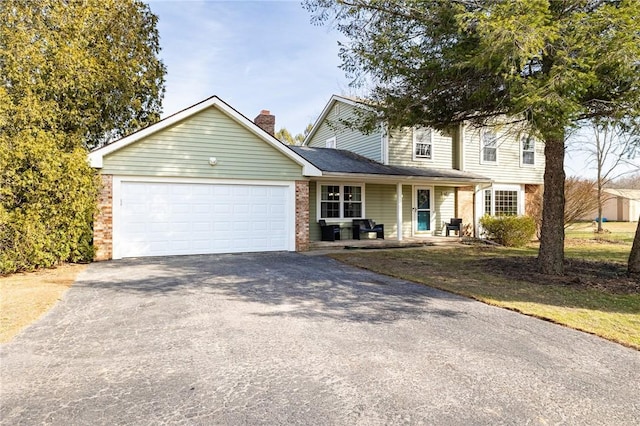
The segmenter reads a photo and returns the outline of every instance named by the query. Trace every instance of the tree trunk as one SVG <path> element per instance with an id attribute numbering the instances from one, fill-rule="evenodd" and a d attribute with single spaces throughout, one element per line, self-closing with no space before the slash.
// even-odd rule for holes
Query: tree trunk
<path id="1" fill-rule="evenodd" d="M 602 193 L 602 180 L 600 174 L 600 166 L 598 167 L 597 190 L 598 211 L 597 224 L 597 233 L 603 233 L 602 222 L 602 212 L 603 208 Z"/>
<path id="2" fill-rule="evenodd" d="M 597 174 L 597 179 L 596 183 L 597 187 L 597 200 L 598 204 L 597 223 L 597 233 L 603 233 L 602 222 L 602 212 L 603 208 L 602 193 L 603 182 L 602 175 L 604 164 L 603 151 L 600 139 L 600 135 L 596 133 L 596 152 Z"/>
<path id="3" fill-rule="evenodd" d="M 628 262 L 628 276 L 633 277 L 640 278 L 640 216 L 638 219 L 638 224 L 635 235 L 631 251 Z"/>
<path id="4" fill-rule="evenodd" d="M 542 222 L 540 241 L 540 249 L 538 257 L 538 267 L 541 273 L 546 274 L 561 275 L 563 271 L 564 249 L 564 206 L 565 202 L 564 191 L 565 174 L 564 169 L 564 156 L 565 152 L 564 137 L 555 137 L 545 140 L 545 162 Z"/>

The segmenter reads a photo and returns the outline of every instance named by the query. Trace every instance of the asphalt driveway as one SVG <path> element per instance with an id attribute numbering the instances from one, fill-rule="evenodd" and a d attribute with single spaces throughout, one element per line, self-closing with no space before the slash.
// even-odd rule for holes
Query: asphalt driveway
<path id="1" fill-rule="evenodd" d="M 585 334 L 421 286 L 348 267 L 326 258 L 284 253 L 134 259 L 92 264 L 51 312 L 0 350 L 0 423 L 5 424 L 270 424 L 341 425 L 354 424 L 636 424 L 640 418 L 640 352 Z"/>

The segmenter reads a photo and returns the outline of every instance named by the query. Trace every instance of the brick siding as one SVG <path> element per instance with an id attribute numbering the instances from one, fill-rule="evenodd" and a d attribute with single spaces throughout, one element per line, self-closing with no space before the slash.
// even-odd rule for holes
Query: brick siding
<path id="1" fill-rule="evenodd" d="M 113 198 L 113 175 L 101 175 L 101 185 L 98 197 L 98 210 L 94 218 L 93 243 L 95 251 L 94 260 L 99 261 L 112 259 L 113 251 Z"/>
<path id="2" fill-rule="evenodd" d="M 463 230 L 462 235 L 471 236 L 474 234 L 474 187 L 469 186 L 467 187 L 461 187 L 457 188 L 456 205 L 456 217 L 461 218 L 463 225 Z"/>
<path id="3" fill-rule="evenodd" d="M 536 217 L 541 214 L 542 191 L 543 187 L 542 185 L 526 184 L 525 187 L 525 214 L 534 217 Z"/>
<path id="4" fill-rule="evenodd" d="M 296 213 L 295 222 L 296 239 L 295 241 L 296 251 L 301 252 L 309 250 L 309 244 L 310 240 L 309 231 L 309 181 L 295 181 L 295 209 Z"/>

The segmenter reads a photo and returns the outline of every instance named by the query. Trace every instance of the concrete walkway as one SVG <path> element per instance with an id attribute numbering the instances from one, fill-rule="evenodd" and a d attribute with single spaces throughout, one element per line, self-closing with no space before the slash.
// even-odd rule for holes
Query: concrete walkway
<path id="1" fill-rule="evenodd" d="M 348 267 L 321 256 L 306 256 L 290 253 L 136 259 L 92 264 L 52 311 L 0 350 L 0 422 L 5 425 L 254 424 L 348 425 L 405 424 L 451 425 L 509 424 L 636 425 L 640 416 L 640 353 L 599 338 L 421 286 Z"/>

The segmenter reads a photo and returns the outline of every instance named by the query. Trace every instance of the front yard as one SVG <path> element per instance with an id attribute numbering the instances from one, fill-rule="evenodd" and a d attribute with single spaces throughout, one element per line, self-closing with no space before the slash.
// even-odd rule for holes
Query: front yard
<path id="1" fill-rule="evenodd" d="M 629 279 L 624 275 L 631 244 L 628 235 L 632 237 L 636 224 L 609 224 L 604 226 L 612 232 L 594 236 L 589 224 L 578 225 L 567 232 L 566 249 L 566 274 L 561 277 L 550 277 L 537 274 L 534 263 L 538 247 L 534 245 L 523 249 L 511 249 L 483 246 L 462 246 L 453 249 L 429 248 L 395 250 L 355 250 L 330 255 L 336 259 L 349 264 L 420 283 L 541 318 L 604 337 L 640 350 L 640 282 Z M 85 265 L 65 265 L 56 269 L 0 277 L 0 343 L 8 341 L 23 328 L 37 319 L 57 302 Z"/>
<path id="2" fill-rule="evenodd" d="M 566 231 L 566 235 L 567 239 L 591 239 L 599 241 L 619 242 L 632 244 L 637 226 L 637 222 L 602 222 L 603 233 L 595 233 L 596 225 L 592 222 L 577 222 L 570 225 Z"/>
<path id="3" fill-rule="evenodd" d="M 464 246 L 453 249 L 370 250 L 331 254 L 333 258 L 349 264 L 396 277 L 409 280 L 476 299 L 480 301 L 520 312 L 600 336 L 640 350 L 640 282 L 625 277 L 626 263 L 631 245 L 627 243 L 615 243 L 573 239 L 569 237 L 566 243 L 566 274 L 561 277 L 549 277 L 536 273 L 535 262 L 538 248 L 534 245 L 523 249 L 512 249 L 482 246 Z"/>
<path id="4" fill-rule="evenodd" d="M 24 328 L 36 320 L 50 309 L 61 298 L 63 294 L 73 283 L 78 275 L 87 265 L 66 264 L 53 269 L 46 269 L 35 272 L 21 273 L 0 277 L 0 343 L 4 343 L 9 341 Z"/>

